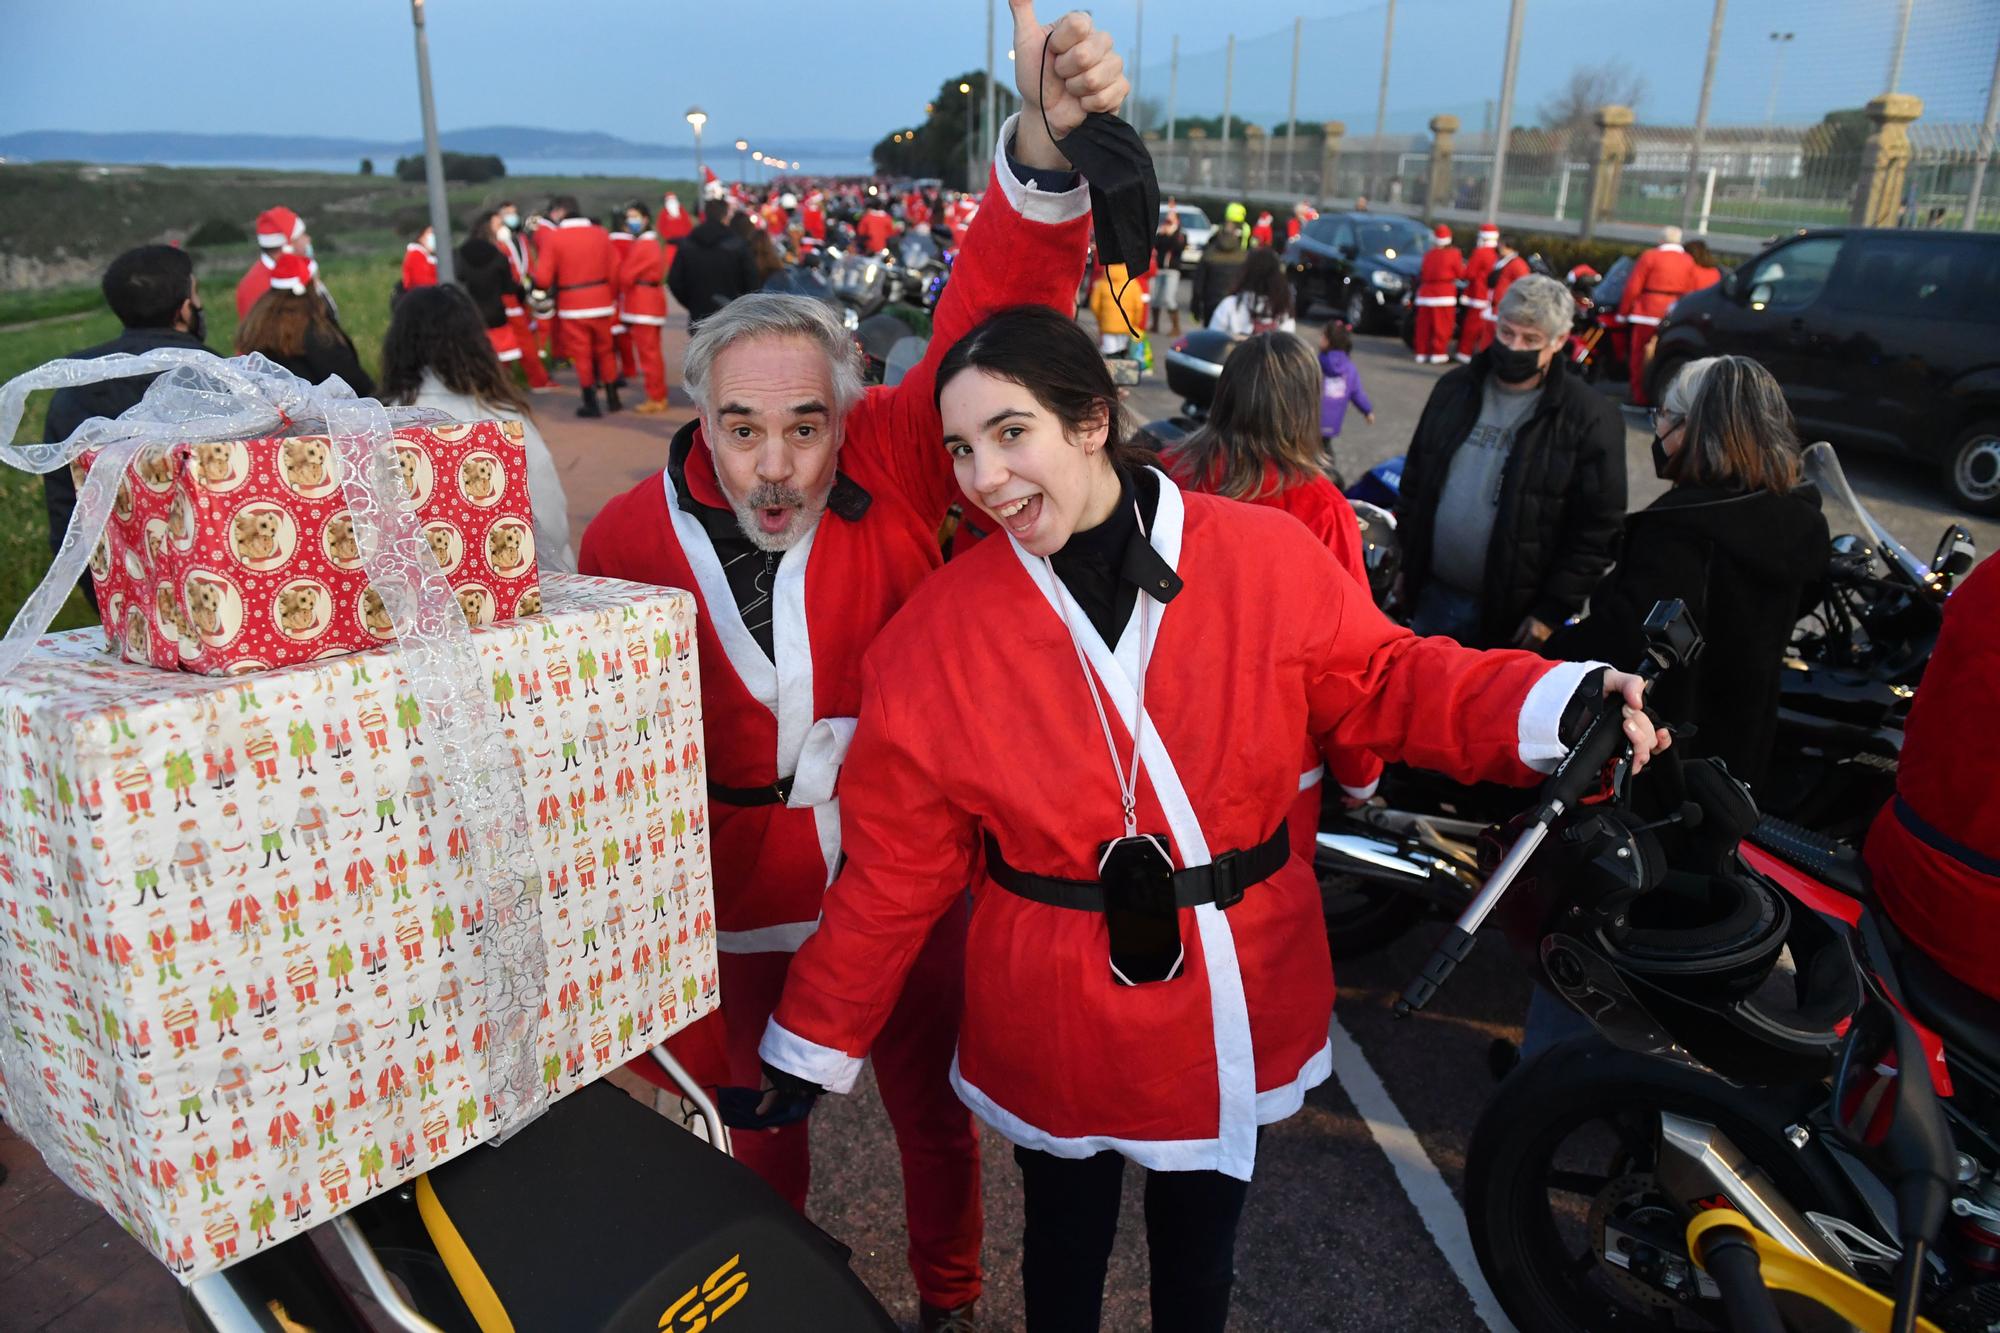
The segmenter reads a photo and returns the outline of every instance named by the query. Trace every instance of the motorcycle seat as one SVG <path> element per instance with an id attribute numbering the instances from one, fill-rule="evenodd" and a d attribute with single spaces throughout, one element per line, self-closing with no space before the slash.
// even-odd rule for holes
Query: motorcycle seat
<path id="1" fill-rule="evenodd" d="M 1855 849 L 1827 836 L 1774 817 L 1764 816 L 1746 837 L 1752 845 L 1810 874 L 1824 884 L 1863 902 L 1872 900 L 1871 882 L 1866 864 Z"/>
<path id="2" fill-rule="evenodd" d="M 1948 1062 L 1953 1055 L 1963 1055 L 1994 1071 L 2000 1071 L 2000 1003 L 1956 978 L 1894 930 L 1878 913 L 1876 919 L 1894 961 L 1898 993 L 1912 1015 L 1937 1033 L 1945 1042 Z"/>
<path id="3" fill-rule="evenodd" d="M 465 1153 L 419 1179 L 416 1199 L 425 1229 L 481 1333 L 551 1329 L 689 1333 L 733 1311 L 732 1328 L 894 1328 L 847 1265 L 848 1251 L 796 1213 L 752 1171 L 602 1081 L 571 1094 L 505 1142 Z"/>

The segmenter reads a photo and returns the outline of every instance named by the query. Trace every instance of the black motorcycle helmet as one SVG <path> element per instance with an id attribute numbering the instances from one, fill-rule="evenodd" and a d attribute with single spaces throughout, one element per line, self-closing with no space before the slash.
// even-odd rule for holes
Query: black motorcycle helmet
<path id="1" fill-rule="evenodd" d="M 1743 1085 L 1787 1083 L 1825 1077 L 1840 1049 L 1835 1026 L 1859 1007 L 1861 991 L 1844 934 L 1747 867 L 1735 848 L 1760 818 L 1748 792 L 1717 759 L 1681 760 L 1660 756 L 1646 809 L 1587 807 L 1560 822 L 1501 906 L 1502 925 L 1514 947 L 1538 963 L 1549 986 L 1620 1047 L 1685 1063 Z"/>

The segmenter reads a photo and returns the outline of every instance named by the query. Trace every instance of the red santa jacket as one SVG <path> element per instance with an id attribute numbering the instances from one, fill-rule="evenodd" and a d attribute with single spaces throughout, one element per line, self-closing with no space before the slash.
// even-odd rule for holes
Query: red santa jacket
<path id="1" fill-rule="evenodd" d="M 662 326 L 668 310 L 664 281 L 666 259 L 655 232 L 648 231 L 632 239 L 631 245 L 622 248 L 618 278 L 620 315 L 625 323 L 635 325 Z"/>
<path id="2" fill-rule="evenodd" d="M 1677 244 L 1663 244 L 1642 254 L 1629 274 L 1618 305 L 1618 314 L 1625 323 L 1656 326 L 1679 297 L 1708 284 L 1701 277 L 1705 271 Z"/>
<path id="3" fill-rule="evenodd" d="M 955 244 L 963 244 L 966 231 L 979 211 L 980 201 L 969 195 L 962 195 L 952 205 L 947 216 L 947 222 L 953 234 Z"/>
<path id="4" fill-rule="evenodd" d="M 691 216 L 683 210 L 676 196 L 666 195 L 656 223 L 656 231 L 667 245 L 675 245 L 690 233 L 694 225 Z"/>
<path id="5" fill-rule="evenodd" d="M 938 309 L 929 353 L 896 388 L 873 388 L 845 421 L 840 473 L 869 497 L 858 513 L 827 512 L 807 539 L 785 554 L 774 580 L 775 642 L 786 647 L 774 664 L 744 625 L 711 542 L 695 516 L 680 508 L 669 469 L 610 502 L 584 533 L 578 567 L 589 573 L 695 590 L 700 607 L 697 631 L 710 778 L 726 787 L 764 788 L 786 775 L 795 779 L 789 805 L 745 806 L 714 802 L 709 811 L 720 949 L 737 952 L 791 951 L 812 933 L 839 851 L 839 818 L 831 792 L 859 704 L 859 659 L 882 627 L 941 559 L 936 531 L 958 493 L 932 392 L 936 365 L 948 349 L 987 314 L 1028 301 L 1068 311 L 1082 271 L 1089 224 L 1086 190 L 1056 196 L 1030 191 L 1005 175 L 984 220 L 977 225 Z M 695 499 L 725 507 L 707 445 L 696 424 L 686 427 L 684 478 Z"/>
<path id="6" fill-rule="evenodd" d="M 272 275 L 275 269 L 275 257 L 267 252 L 259 255 L 240 280 L 235 295 L 239 323 L 246 317 L 249 311 L 269 289 Z"/>
<path id="7" fill-rule="evenodd" d="M 1517 254 L 1500 263 L 1497 255 L 1488 279 L 1490 311 L 1496 313 L 1509 287 L 1520 278 L 1528 275 L 1531 271 L 1523 258 Z"/>
<path id="8" fill-rule="evenodd" d="M 1956 977 L 1994 999 L 2000 999 L 2000 758 L 1979 728 L 1967 729 L 1967 720 L 1984 714 L 2000 676 L 2000 561 L 1988 559 L 1948 598 L 1940 637 L 1908 716 L 1896 781 L 1897 797 L 1877 816 L 1864 848 L 1878 898 L 1911 942 Z"/>
<path id="9" fill-rule="evenodd" d="M 896 230 L 894 221 L 887 212 L 877 208 L 870 208 L 858 221 L 855 228 L 858 239 L 866 253 L 873 253 L 886 249 Z"/>
<path id="10" fill-rule="evenodd" d="M 553 292 L 559 317 L 580 319 L 615 316 L 617 308 L 613 285 L 617 269 L 612 244 L 606 230 L 587 218 L 575 217 L 537 231 L 534 276 L 536 286 Z"/>
<path id="11" fill-rule="evenodd" d="M 407 244 L 402 264 L 401 280 L 406 291 L 425 286 L 436 285 L 438 280 L 437 264 L 431 251 L 420 243 L 412 242 Z"/>
<path id="12" fill-rule="evenodd" d="M 1466 273 L 1466 262 L 1461 252 L 1449 243 L 1435 245 L 1426 252 L 1421 262 L 1415 304 L 1420 307 L 1452 307 L 1458 303 L 1458 282 Z"/>
<path id="13" fill-rule="evenodd" d="M 1481 243 L 1476 245 L 1466 262 L 1464 275 L 1467 285 L 1462 299 L 1466 306 L 1477 309 L 1488 309 L 1491 305 L 1489 280 L 1497 257 L 1497 248 L 1494 244 Z"/>
<path id="14" fill-rule="evenodd" d="M 531 272 L 525 247 L 521 238 L 509 229 L 501 247 L 508 260 L 510 271 L 514 284 L 524 290 L 531 284 Z M 526 313 L 519 296 L 511 293 L 503 293 L 503 312 L 509 320 L 525 317 Z"/>
<path id="15" fill-rule="evenodd" d="M 801 225 L 805 235 L 814 239 L 824 241 L 826 233 L 826 220 L 823 206 L 816 200 L 808 200 L 801 208 Z"/>
<path id="16" fill-rule="evenodd" d="M 1114 742 L 1128 754 L 1141 652 L 1136 630 L 1108 646 L 1045 565 L 1009 539 L 982 542 L 925 584 L 863 663 L 862 710 L 843 793 L 844 871 L 826 896 L 822 927 L 798 954 L 759 1054 L 773 1065 L 837 1091 L 849 1088 L 932 924 L 971 887 L 973 906 L 954 1088 L 980 1117 L 1014 1143 L 1072 1158 L 1107 1147 L 1157 1170 L 1209 1169 L 1250 1178 L 1258 1126 L 1287 1118 L 1331 1071 L 1332 976 L 1316 876 L 1297 856 L 1225 911 L 1211 902 L 1180 911 L 1186 970 L 1176 979 L 1132 989 L 1113 980 L 1100 916 L 1015 895 L 991 881 L 980 848 L 990 838 L 1010 865 L 1047 876 L 1094 878 L 1099 844 L 1120 832 L 1120 796 L 1065 615 L 1103 692 Z M 1559 754 L 1554 728 L 1583 671 L 1520 652 L 1477 653 L 1391 625 L 1302 525 L 1261 508 L 1179 491 L 1164 479 L 1149 540 L 1185 583 L 1151 618 L 1138 826 L 1166 836 L 1179 867 L 1264 843 L 1296 799 L 1299 736 L 1330 747 L 1373 749 L 1459 777 L 1525 783 Z"/>
<path id="17" fill-rule="evenodd" d="M 1254 244 L 1269 247 L 1273 241 L 1273 216 L 1268 212 L 1262 212 L 1252 228 L 1252 239 Z"/>

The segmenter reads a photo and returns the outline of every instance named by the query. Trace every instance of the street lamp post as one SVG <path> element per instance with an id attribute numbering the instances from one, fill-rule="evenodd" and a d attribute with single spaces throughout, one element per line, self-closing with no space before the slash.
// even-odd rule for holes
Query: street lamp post
<path id="1" fill-rule="evenodd" d="M 701 148 L 702 130 L 708 118 L 706 113 L 697 105 L 689 108 L 685 115 L 686 120 L 693 129 L 696 172 L 696 182 L 699 189 L 705 186 Z"/>
<path id="2" fill-rule="evenodd" d="M 965 144 L 967 179 L 967 192 L 977 189 L 976 178 L 976 160 L 974 142 L 975 105 L 972 99 L 972 88 L 969 82 L 961 81 L 957 88 L 966 98 L 965 109 L 966 121 Z"/>
<path id="3" fill-rule="evenodd" d="M 451 227 L 446 199 L 444 174 L 433 99 L 424 12 L 424 0 L 411 0 L 419 80 L 420 105 L 424 142 L 429 217 L 436 242 L 435 252 L 439 283 L 449 284 L 455 280 Z"/>
<path id="4" fill-rule="evenodd" d="M 747 183 L 747 157 L 748 145 L 747 140 L 738 139 L 734 145 L 739 153 L 739 184 Z"/>
<path id="5" fill-rule="evenodd" d="M 1768 132 L 1773 128 L 1785 53 L 1795 36 L 1793 32 L 1773 32 L 1768 36 L 1775 49 L 1772 83 L 1767 104 L 1765 123 L 1767 135 L 1761 151 L 1753 156 L 1754 164 L 1753 197 L 1761 197 L 1764 171 L 1774 155 L 1772 136 Z"/>

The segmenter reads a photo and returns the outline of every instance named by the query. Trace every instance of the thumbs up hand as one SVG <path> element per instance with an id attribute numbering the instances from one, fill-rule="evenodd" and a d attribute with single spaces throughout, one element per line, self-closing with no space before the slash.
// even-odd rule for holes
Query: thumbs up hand
<path id="1" fill-rule="evenodd" d="M 1121 58 L 1113 49 L 1110 34 L 1094 28 L 1088 14 L 1071 11 L 1046 28 L 1036 18 L 1033 0 L 1009 0 L 1014 22 L 1015 75 L 1023 106 L 1013 150 L 1014 159 L 1035 170 L 1060 170 L 1071 166 L 1056 144 L 1094 112 L 1116 113 L 1130 89 Z"/>

